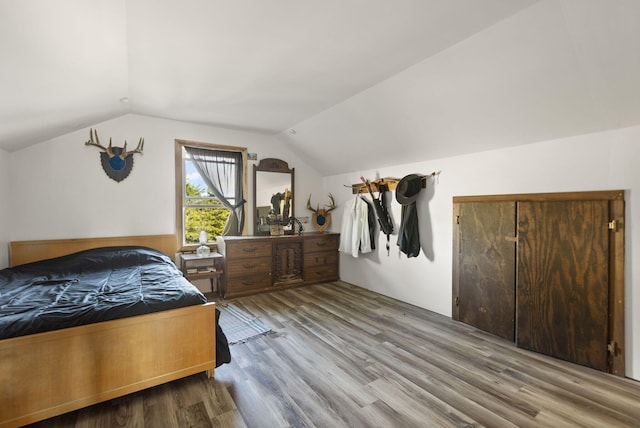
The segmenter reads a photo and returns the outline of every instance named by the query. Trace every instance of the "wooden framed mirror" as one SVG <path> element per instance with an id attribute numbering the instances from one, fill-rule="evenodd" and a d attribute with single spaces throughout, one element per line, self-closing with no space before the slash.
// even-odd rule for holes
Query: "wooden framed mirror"
<path id="1" fill-rule="evenodd" d="M 278 230 L 282 233 L 289 234 L 293 233 L 293 229 L 290 223 L 291 219 L 294 215 L 294 177 L 295 173 L 294 168 L 289 168 L 288 163 L 282 160 L 273 158 L 267 158 L 261 160 L 254 168 L 254 208 L 253 215 L 254 235 L 261 235 L 280 234 L 277 232 L 272 234 L 272 230 Z M 283 226 L 280 230 L 271 226 Z"/>

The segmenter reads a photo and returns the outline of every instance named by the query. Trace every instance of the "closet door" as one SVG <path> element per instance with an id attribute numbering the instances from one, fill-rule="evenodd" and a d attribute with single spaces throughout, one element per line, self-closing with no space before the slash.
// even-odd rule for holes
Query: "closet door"
<path id="1" fill-rule="evenodd" d="M 607 371 L 607 358 L 609 299 L 609 202 L 605 200 L 573 200 L 569 201 L 534 201 L 518 202 L 517 304 L 517 320 L 516 343 L 520 347 L 601 370 Z"/>
<path id="2" fill-rule="evenodd" d="M 515 201 L 492 202 L 467 202 L 455 204 L 456 216 L 453 232 L 458 234 L 454 244 L 458 251 L 454 258 L 454 277 L 456 277 L 457 293 L 454 305 L 454 318 L 465 323 L 514 342 L 515 322 L 515 242 L 516 224 Z"/>

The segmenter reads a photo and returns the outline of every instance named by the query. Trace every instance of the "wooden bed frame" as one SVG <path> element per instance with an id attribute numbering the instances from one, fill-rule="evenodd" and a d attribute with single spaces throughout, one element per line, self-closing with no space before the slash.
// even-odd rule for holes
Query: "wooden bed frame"
<path id="1" fill-rule="evenodd" d="M 209 377 L 213 376 L 215 365 L 215 303 L 199 305 L 2 340 L 0 342 L 0 427 L 21 426 L 187 376 L 206 371 Z M 115 245 L 142 245 L 156 249 L 174 258 L 177 240 L 173 234 L 133 237 L 11 242 L 11 266 L 68 254 L 85 249 Z"/>

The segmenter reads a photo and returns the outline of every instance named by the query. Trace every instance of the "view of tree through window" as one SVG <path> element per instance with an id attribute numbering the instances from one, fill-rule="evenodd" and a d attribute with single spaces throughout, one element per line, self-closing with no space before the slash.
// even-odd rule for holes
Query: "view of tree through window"
<path id="1" fill-rule="evenodd" d="M 230 213 L 208 189 L 202 178 L 189 159 L 185 159 L 184 167 L 185 175 L 185 186 L 184 193 L 185 197 L 184 210 L 184 230 L 185 244 L 197 244 L 199 241 L 199 233 L 203 228 L 207 233 L 209 241 L 215 240 L 215 237 L 222 235 L 226 221 Z"/>

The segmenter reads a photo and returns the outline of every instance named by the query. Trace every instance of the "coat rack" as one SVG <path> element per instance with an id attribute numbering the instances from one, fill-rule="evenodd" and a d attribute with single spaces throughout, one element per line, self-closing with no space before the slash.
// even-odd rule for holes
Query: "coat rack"
<path id="1" fill-rule="evenodd" d="M 375 192 L 379 192 L 379 186 L 384 185 L 388 191 L 394 191 L 401 179 L 395 178 L 388 178 L 380 178 L 370 181 L 371 188 Z M 345 187 L 350 187 L 352 190 L 352 194 L 367 193 L 369 192 L 365 183 L 356 183 L 358 184 L 345 185 Z M 426 183 L 429 178 L 437 176 L 440 173 L 435 171 L 431 173 L 422 177 L 422 188 L 426 188 Z"/>

